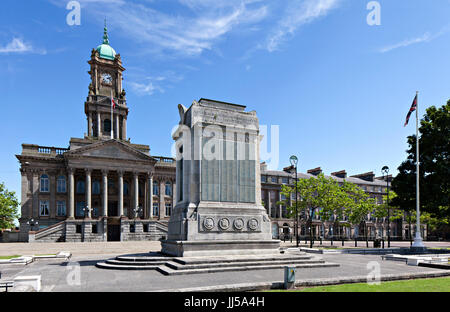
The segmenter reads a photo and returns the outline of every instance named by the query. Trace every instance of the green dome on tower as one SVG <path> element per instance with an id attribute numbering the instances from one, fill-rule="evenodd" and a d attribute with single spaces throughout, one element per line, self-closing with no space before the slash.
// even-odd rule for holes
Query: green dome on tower
<path id="1" fill-rule="evenodd" d="M 112 60 L 114 60 L 116 55 L 116 51 L 109 45 L 109 41 L 107 31 L 106 22 L 105 20 L 104 34 L 103 39 L 103 43 L 96 48 L 96 51 L 98 51 L 101 58 Z"/>

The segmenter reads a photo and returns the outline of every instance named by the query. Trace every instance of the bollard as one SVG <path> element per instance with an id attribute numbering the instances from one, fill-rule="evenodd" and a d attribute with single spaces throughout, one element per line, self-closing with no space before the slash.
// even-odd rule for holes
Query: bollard
<path id="1" fill-rule="evenodd" d="M 293 267 L 285 267 L 284 270 L 284 289 L 293 289 L 295 286 L 295 277 L 296 269 Z"/>

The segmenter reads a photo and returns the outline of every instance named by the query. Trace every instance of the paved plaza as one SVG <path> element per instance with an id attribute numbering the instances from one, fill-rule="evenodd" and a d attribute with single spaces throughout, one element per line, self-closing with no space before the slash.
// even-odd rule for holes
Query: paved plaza
<path id="1" fill-rule="evenodd" d="M 177 291 L 200 290 L 239 290 L 239 285 L 266 285 L 283 282 L 283 269 L 215 273 L 173 276 L 165 276 L 155 270 L 143 271 L 126 271 L 106 270 L 95 268 L 95 263 L 118 255 L 142 253 L 150 251 L 159 251 L 160 242 L 121 242 L 119 243 L 83 243 L 17 244 L 0 244 L 0 255 L 23 254 L 36 254 L 55 253 L 63 250 L 72 252 L 72 257 L 69 261 L 63 260 L 47 260 L 41 259 L 27 265 L 9 264 L 0 266 L 3 280 L 10 280 L 17 276 L 24 275 L 42 275 L 42 291 L 65 292 L 88 292 L 105 291 L 109 292 L 144 291 Z M 450 275 L 450 271 L 423 267 L 409 266 L 403 262 L 391 261 L 383 261 L 380 255 L 334 254 L 321 255 L 326 262 L 340 263 L 339 267 L 308 269 L 298 269 L 296 276 L 297 283 L 320 280 L 361 278 L 369 275 L 368 263 L 374 261 L 380 265 L 380 273 L 382 277 L 394 274 L 398 276 L 411 274 L 416 276 L 420 274 Z M 428 243 L 429 247 L 450 247 L 448 243 Z"/>

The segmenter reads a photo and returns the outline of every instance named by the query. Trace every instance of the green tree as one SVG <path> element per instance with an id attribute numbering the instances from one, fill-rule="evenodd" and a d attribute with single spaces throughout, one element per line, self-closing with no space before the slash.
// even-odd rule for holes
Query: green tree
<path id="1" fill-rule="evenodd" d="M 0 229 L 6 229 L 14 227 L 14 220 L 19 216 L 18 212 L 19 202 L 15 195 L 15 192 L 9 192 L 5 187 L 4 183 L 0 183 Z"/>
<path id="2" fill-rule="evenodd" d="M 282 187 L 282 193 L 287 199 L 278 203 L 286 206 L 290 216 L 295 217 L 296 206 L 299 213 L 303 211 L 303 216 L 307 221 L 307 225 L 311 228 L 314 213 L 317 213 L 322 221 L 334 221 L 334 229 L 338 229 L 342 226 L 358 225 L 370 211 L 374 209 L 375 204 L 372 198 L 370 199 L 366 192 L 354 184 L 346 181 L 339 183 L 331 177 L 327 178 L 322 174 L 308 179 L 300 179 L 297 184 L 292 187 L 284 185 Z M 290 205 L 288 198 L 290 198 L 291 194 L 295 194 L 296 186 L 298 194 L 298 202 L 292 200 Z M 341 223 L 344 219 L 344 216 L 348 218 L 347 222 Z M 312 239 L 310 230 L 310 239 Z"/>
<path id="3" fill-rule="evenodd" d="M 428 213 L 437 227 L 440 224 L 447 224 L 450 217 L 450 131 L 450 100 L 439 109 L 434 106 L 428 108 L 424 117 L 420 122 L 420 126 L 419 131 L 421 135 L 419 139 L 420 149 L 420 195 L 421 213 Z M 412 135 L 407 138 L 409 146 L 407 159 L 398 167 L 399 173 L 392 181 L 392 189 L 398 196 L 392 200 L 392 204 L 411 215 L 415 213 L 416 201 L 416 136 Z"/>

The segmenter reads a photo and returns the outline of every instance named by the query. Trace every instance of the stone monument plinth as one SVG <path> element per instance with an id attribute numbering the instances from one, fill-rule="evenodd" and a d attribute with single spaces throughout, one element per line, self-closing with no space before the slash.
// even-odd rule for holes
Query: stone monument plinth
<path id="1" fill-rule="evenodd" d="M 194 101 L 189 109 L 179 104 L 180 123 L 173 135 L 177 157 L 176 164 L 176 201 L 169 223 L 167 240 L 162 241 L 162 253 L 175 256 L 205 256 L 267 254 L 279 254 L 280 241 L 272 239 L 270 220 L 261 202 L 259 151 L 259 122 L 255 111 L 245 112 L 245 106 L 204 99 Z"/>

